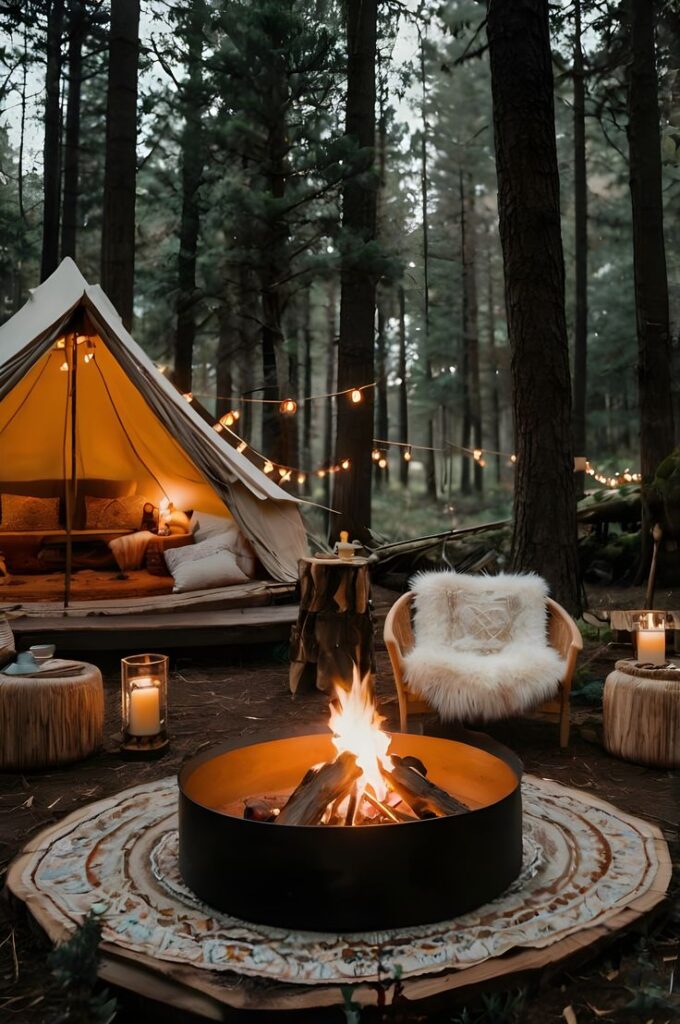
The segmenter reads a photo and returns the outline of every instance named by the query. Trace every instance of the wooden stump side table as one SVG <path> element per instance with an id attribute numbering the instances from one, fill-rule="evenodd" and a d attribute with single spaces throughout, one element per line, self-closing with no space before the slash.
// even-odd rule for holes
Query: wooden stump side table
<path id="1" fill-rule="evenodd" d="M 322 691 L 332 693 L 336 682 L 350 686 L 355 663 L 361 676 L 375 673 L 374 634 L 370 600 L 370 579 L 367 558 L 356 557 L 349 562 L 335 558 L 302 558 L 298 564 L 301 589 L 299 617 L 291 636 L 291 662 L 289 676 L 290 690 L 294 695 L 306 670 L 315 671 L 316 687 Z"/>
<path id="2" fill-rule="evenodd" d="M 623 759 L 651 766 L 669 768 L 680 767 L 680 668 L 665 666 L 656 667 L 639 665 L 633 660 L 621 660 L 616 662 L 614 671 L 606 678 L 603 700 L 604 745 L 608 752 Z"/>
<path id="3" fill-rule="evenodd" d="M 76 675 L 39 678 L 0 674 L 0 770 L 9 771 L 33 770 L 64 764 L 82 759 L 93 753 L 103 743 L 104 701 L 102 677 L 99 668 L 84 662 L 83 672 Z"/>

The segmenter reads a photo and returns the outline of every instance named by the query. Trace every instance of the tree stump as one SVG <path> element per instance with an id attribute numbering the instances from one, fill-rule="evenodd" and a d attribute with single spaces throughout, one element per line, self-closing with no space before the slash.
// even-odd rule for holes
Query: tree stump
<path id="1" fill-rule="evenodd" d="M 291 636 L 291 662 L 289 680 L 291 692 L 295 693 L 307 666 L 315 666 L 316 687 L 331 694 L 336 684 L 350 688 L 355 664 L 361 677 L 375 672 L 373 623 L 370 602 L 370 581 L 367 558 L 355 558 L 348 562 L 335 558 L 303 558 L 298 563 L 301 591 L 299 617 Z"/>
<path id="2" fill-rule="evenodd" d="M 606 679 L 603 701 L 604 745 L 608 752 L 623 759 L 651 766 L 671 768 L 680 766 L 680 669 L 671 666 L 642 667 L 632 660 L 616 661 L 615 669 Z"/>
<path id="3" fill-rule="evenodd" d="M 99 669 L 93 665 L 85 663 L 82 674 L 59 677 L 24 677 L 0 674 L 0 770 L 11 771 L 31 770 L 77 761 L 92 754 L 103 742 L 104 703 L 102 678 Z"/>

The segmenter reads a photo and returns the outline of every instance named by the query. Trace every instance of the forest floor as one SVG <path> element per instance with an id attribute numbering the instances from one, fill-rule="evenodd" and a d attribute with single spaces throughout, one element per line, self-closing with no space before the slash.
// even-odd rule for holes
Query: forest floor
<path id="1" fill-rule="evenodd" d="M 554 1024 L 558 1022 L 625 1021 L 659 1024 L 680 1019 L 680 985 L 673 986 L 680 950 L 680 854 L 677 831 L 679 797 L 677 773 L 630 764 L 610 757 L 602 748 L 601 684 L 617 658 L 628 656 L 629 650 L 592 631 L 586 642 L 576 682 L 583 694 L 574 694 L 572 739 L 568 751 L 558 749 L 556 725 L 536 718 L 496 724 L 487 731 L 519 753 L 527 770 L 591 792 L 659 825 L 671 845 L 677 872 L 672 896 L 655 918 L 633 933 L 622 936 L 596 956 L 551 975 L 460 1003 L 452 1000 L 446 1008 L 427 1013 L 413 1006 L 389 1007 L 382 1020 L 444 1024 Z M 324 721 L 328 702 L 322 693 L 305 691 L 292 700 L 287 687 L 287 650 L 282 647 L 226 653 L 212 649 L 173 653 L 170 695 L 171 751 L 160 763 L 122 762 L 117 752 L 119 720 L 119 669 L 116 657 L 96 657 L 105 675 L 106 714 L 104 751 L 72 767 L 39 774 L 0 776 L 0 885 L 7 865 L 28 838 L 78 807 L 132 785 L 174 773 L 183 759 L 207 738 L 215 743 L 276 728 Z M 62 998 L 46 967 L 47 943 L 22 909 L 7 899 L 0 902 L 0 1021 L 27 1024 L 55 1024 L 64 1010 Z M 188 1021 L 195 1018 L 117 991 L 119 1024 Z M 397 711 L 386 652 L 378 641 L 378 693 L 381 709 L 393 726 Z M 641 591 L 588 588 L 590 607 L 640 607 Z M 376 587 L 374 594 L 379 624 L 395 594 Z M 346 1021 L 343 1010 L 307 1014 L 306 1021 Z M 658 593 L 657 606 L 679 607 L 680 591 Z M 236 1018 L 253 1022 L 283 1018 L 245 1014 Z M 362 1024 L 381 1019 L 371 1012 L 363 1014 Z M 78 1020 L 93 1022 L 96 1017 L 85 1015 Z"/>

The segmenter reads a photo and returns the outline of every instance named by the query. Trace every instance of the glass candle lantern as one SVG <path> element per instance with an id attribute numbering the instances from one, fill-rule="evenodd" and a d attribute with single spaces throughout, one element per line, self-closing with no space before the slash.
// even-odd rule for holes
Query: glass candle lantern
<path id="1" fill-rule="evenodd" d="M 121 662 L 122 708 L 122 752 L 129 757 L 149 758 L 161 756 L 168 749 L 169 743 L 167 732 L 167 700 L 168 656 L 149 653 L 124 657 Z"/>
<path id="2" fill-rule="evenodd" d="M 639 612 L 633 616 L 633 632 L 635 641 L 636 657 L 637 662 L 657 666 L 665 664 L 666 660 L 666 624 L 665 613 L 654 611 Z"/>

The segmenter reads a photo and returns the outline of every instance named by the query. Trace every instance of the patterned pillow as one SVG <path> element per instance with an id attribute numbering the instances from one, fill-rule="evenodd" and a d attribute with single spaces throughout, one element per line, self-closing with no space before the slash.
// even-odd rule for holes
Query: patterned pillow
<path id="1" fill-rule="evenodd" d="M 0 530 L 16 532 L 61 529 L 59 518 L 59 497 L 53 497 L 41 498 L 29 496 L 3 493 L 1 498 L 2 504 L 2 518 L 0 526 Z"/>
<path id="2" fill-rule="evenodd" d="M 520 598 L 516 595 L 496 594 L 491 589 L 486 593 L 480 593 L 476 599 L 462 592 L 453 590 L 448 593 L 450 616 L 450 629 L 449 640 L 460 650 L 487 654 L 499 651 L 512 639 L 514 625 L 521 606 Z"/>
<path id="3" fill-rule="evenodd" d="M 13 633 L 6 617 L 0 615 L 0 670 L 9 662 L 12 661 L 16 653 Z"/>
<path id="4" fill-rule="evenodd" d="M 112 498 L 85 495 L 86 529 L 103 530 L 129 530 L 133 531 L 141 529 L 144 507 L 149 500 L 141 495 L 134 495 Z"/>

